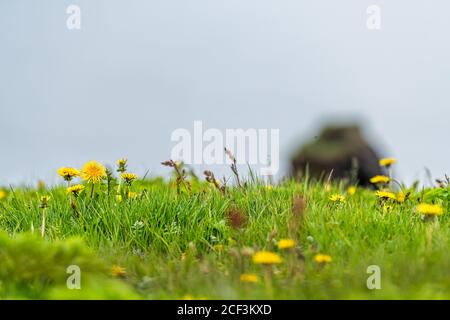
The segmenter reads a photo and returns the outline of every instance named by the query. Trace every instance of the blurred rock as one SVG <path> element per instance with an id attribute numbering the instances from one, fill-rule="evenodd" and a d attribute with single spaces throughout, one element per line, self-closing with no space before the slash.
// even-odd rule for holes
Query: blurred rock
<path id="1" fill-rule="evenodd" d="M 292 159 L 292 174 L 296 177 L 303 175 L 307 167 L 310 176 L 314 178 L 322 178 L 327 179 L 332 171 L 332 179 L 347 179 L 349 183 L 358 183 L 365 186 L 370 184 L 370 178 L 376 175 L 383 173 L 378 164 L 379 158 L 374 150 L 365 139 L 358 125 L 347 125 L 345 126 L 328 126 L 323 129 L 319 136 L 304 145 Z"/>

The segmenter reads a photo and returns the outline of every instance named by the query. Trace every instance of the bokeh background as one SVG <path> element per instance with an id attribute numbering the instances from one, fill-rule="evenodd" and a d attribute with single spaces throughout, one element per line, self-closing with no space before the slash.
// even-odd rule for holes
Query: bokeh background
<path id="1" fill-rule="evenodd" d="M 34 183 L 41 178 L 51 183 L 59 180 L 54 171 L 61 165 L 79 166 L 91 159 L 112 163 L 119 157 L 128 157 L 132 168 L 142 175 L 149 169 L 152 175 L 165 174 L 168 170 L 158 163 L 168 158 L 173 144 L 169 137 L 176 128 L 192 129 L 194 120 L 202 120 L 207 128 L 280 128 L 281 165 L 280 176 L 287 172 L 290 154 L 304 141 L 314 136 L 322 123 L 329 121 L 361 121 L 369 138 L 380 151 L 380 156 L 393 156 L 399 159 L 397 176 L 407 181 L 423 177 L 427 166 L 435 177 L 447 173 L 449 156 L 450 46 L 448 39 L 450 2 L 443 0 L 428 1 L 304 0 L 232 0 L 222 1 L 200 0 L 87 0 L 53 1 L 13 0 L 0 3 L 0 184 Z M 381 7 L 381 30 L 371 31 L 366 28 L 366 8 L 373 3 Z M 81 7 L 81 30 L 68 30 L 66 9 L 71 3 Z"/>

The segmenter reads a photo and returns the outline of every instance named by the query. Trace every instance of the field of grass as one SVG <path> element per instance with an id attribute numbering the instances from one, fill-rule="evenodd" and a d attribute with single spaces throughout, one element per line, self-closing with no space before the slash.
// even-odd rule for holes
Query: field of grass
<path id="1" fill-rule="evenodd" d="M 211 178 L 209 183 L 180 175 L 178 180 L 148 179 L 124 183 L 123 179 L 110 177 L 98 183 L 84 182 L 85 189 L 77 196 L 67 192 L 65 185 L 49 188 L 4 188 L 0 193 L 0 299 L 91 299 L 389 299 L 450 299 L 450 222 L 448 213 L 450 188 L 444 181 L 440 187 L 418 190 L 385 186 L 395 197 L 377 195 L 375 190 L 358 187 L 349 189 L 344 183 L 332 184 L 304 179 L 271 186 L 250 179 L 241 186 L 230 186 L 224 189 Z M 68 289 L 66 282 L 68 277 L 67 268 L 72 265 L 79 266 L 81 274 L 81 289 Z M 371 290 L 367 288 L 368 266 L 380 267 L 381 288 Z M 444 213 L 435 215 L 420 214 L 419 203 L 435 204 Z"/>

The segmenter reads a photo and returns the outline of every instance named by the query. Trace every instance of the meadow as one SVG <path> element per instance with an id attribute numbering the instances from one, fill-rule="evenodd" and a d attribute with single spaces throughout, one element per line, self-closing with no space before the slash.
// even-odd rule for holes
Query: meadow
<path id="1" fill-rule="evenodd" d="M 0 299 L 450 299 L 450 234 L 449 227 L 450 185 L 448 180 L 438 181 L 434 187 L 406 186 L 387 175 L 372 178 L 374 188 L 364 188 L 346 181 L 334 182 L 328 179 L 312 180 L 307 175 L 296 181 L 288 180 L 273 185 L 263 181 L 250 172 L 244 177 L 232 166 L 233 183 L 219 180 L 208 170 L 200 178 L 188 172 L 181 163 L 167 161 L 162 164 L 173 172 L 173 179 L 139 177 L 129 172 L 127 159 L 120 159 L 111 170 L 92 160 L 80 169 L 62 167 L 57 173 L 61 178 L 61 184 L 53 187 L 0 187 Z M 72 275 L 69 266 L 76 266 L 80 270 L 79 288 L 68 280 Z M 388 159 L 383 165 L 389 168 L 396 161 Z M 375 281 L 373 270 L 380 271 Z"/>

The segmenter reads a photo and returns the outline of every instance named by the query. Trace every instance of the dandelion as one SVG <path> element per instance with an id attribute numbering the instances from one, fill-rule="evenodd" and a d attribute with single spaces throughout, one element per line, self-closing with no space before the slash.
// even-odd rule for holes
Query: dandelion
<path id="1" fill-rule="evenodd" d="M 73 195 L 74 197 L 78 197 L 80 194 L 85 188 L 83 185 L 78 184 L 67 188 L 67 192 L 69 195 Z"/>
<path id="2" fill-rule="evenodd" d="M 439 216 L 443 214 L 443 207 L 439 205 L 430 204 L 422 203 L 423 204 L 419 204 L 416 208 L 416 211 L 421 214 L 425 216 Z"/>
<path id="3" fill-rule="evenodd" d="M 63 177 L 64 180 L 70 184 L 71 180 L 75 177 L 76 177 L 80 175 L 80 171 L 78 169 L 69 167 L 62 167 L 57 170 L 59 176 Z"/>
<path id="4" fill-rule="evenodd" d="M 241 274 L 240 276 L 240 280 L 241 282 L 250 283 L 255 283 L 259 282 L 259 279 L 258 275 L 251 273 L 247 274 Z"/>
<path id="5" fill-rule="evenodd" d="M 375 193 L 378 198 L 383 199 L 388 199 L 397 200 L 397 198 L 395 194 L 391 192 L 387 191 L 376 191 Z"/>
<path id="6" fill-rule="evenodd" d="M 44 209 L 48 208 L 49 200 L 50 202 L 50 197 L 48 196 L 42 196 L 40 199 L 40 208 Z"/>
<path id="7" fill-rule="evenodd" d="M 123 173 L 126 172 L 127 167 L 127 163 L 128 159 L 124 158 L 117 160 L 117 163 L 118 167 L 117 172 Z"/>
<path id="8" fill-rule="evenodd" d="M 123 181 L 129 185 L 131 185 L 132 182 L 138 178 L 138 176 L 136 174 L 132 173 L 128 173 L 124 172 L 126 173 L 121 173 L 121 175 L 120 176 Z"/>
<path id="9" fill-rule="evenodd" d="M 378 175 L 371 178 L 370 181 L 373 184 L 384 184 L 389 182 L 390 180 L 390 178 L 386 176 L 382 175 Z"/>
<path id="10" fill-rule="evenodd" d="M 116 195 L 116 200 L 118 203 L 122 202 L 123 199 L 122 195 Z"/>
<path id="11" fill-rule="evenodd" d="M 338 203 L 345 203 L 346 201 L 346 200 L 345 196 L 343 196 L 338 194 L 334 194 L 330 196 L 329 199 L 330 200 L 333 202 Z"/>
<path id="12" fill-rule="evenodd" d="M 111 275 L 117 277 L 122 277 L 126 275 L 126 270 L 125 268 L 118 265 L 113 265 L 111 269 Z"/>
<path id="13" fill-rule="evenodd" d="M 1 200 L 5 199 L 7 195 L 5 191 L 1 190 L 0 191 L 0 200 Z"/>
<path id="14" fill-rule="evenodd" d="M 89 161 L 83 166 L 81 175 L 82 179 L 91 183 L 92 183 L 91 194 L 91 198 L 93 197 L 94 193 L 95 184 L 102 181 L 101 180 L 106 176 L 106 170 L 104 166 L 99 163 L 95 161 Z"/>
<path id="15" fill-rule="evenodd" d="M 407 198 L 407 196 L 405 196 L 405 195 L 401 190 L 397 195 L 396 197 L 398 202 L 400 203 L 404 203 Z"/>
<path id="16" fill-rule="evenodd" d="M 350 197 L 351 196 L 355 194 L 357 190 L 356 186 L 350 186 L 349 188 L 348 186 L 347 193 Z"/>
<path id="17" fill-rule="evenodd" d="M 267 190 L 273 190 L 273 186 L 270 184 L 269 184 L 265 186 Z"/>
<path id="18" fill-rule="evenodd" d="M 83 180 L 87 181 L 91 183 L 97 183 L 101 181 L 106 175 L 106 171 L 105 167 L 101 164 L 95 161 L 89 161 L 83 166 L 81 175 Z"/>
<path id="19" fill-rule="evenodd" d="M 294 247 L 295 245 L 295 241 L 292 239 L 280 239 L 278 242 L 277 247 L 278 245 L 278 249 L 282 250 L 286 249 L 290 249 Z"/>
<path id="20" fill-rule="evenodd" d="M 278 264 L 282 263 L 282 261 L 281 257 L 277 254 L 272 252 L 266 251 L 259 251 L 254 254 L 252 258 L 253 263 L 258 264 L 269 265 L 274 264 Z"/>
<path id="21" fill-rule="evenodd" d="M 317 263 L 322 264 L 326 264 L 332 262 L 332 257 L 328 255 L 324 254 L 318 254 L 314 256 L 314 259 Z"/>
<path id="22" fill-rule="evenodd" d="M 136 192 L 130 192 L 132 191 L 128 192 L 127 197 L 128 195 L 128 199 L 133 200 L 137 199 L 138 195 Z"/>
<path id="23" fill-rule="evenodd" d="M 384 158 L 379 160 L 379 165 L 382 167 L 386 167 L 388 168 L 397 162 L 398 161 L 394 158 Z"/>

